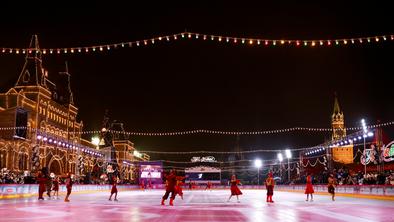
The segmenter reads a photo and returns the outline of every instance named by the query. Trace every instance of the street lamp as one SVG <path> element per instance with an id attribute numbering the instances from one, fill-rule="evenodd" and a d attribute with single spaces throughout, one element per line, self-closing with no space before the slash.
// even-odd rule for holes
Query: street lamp
<path id="1" fill-rule="evenodd" d="M 363 130 L 363 136 L 364 152 L 363 154 L 364 158 L 364 177 L 365 179 L 366 171 L 367 160 L 366 157 L 366 144 L 365 139 L 367 136 L 367 129 L 366 124 L 364 119 L 362 119 L 361 122 Z"/>
<path id="2" fill-rule="evenodd" d="M 289 161 L 292 156 L 291 151 L 288 149 L 285 150 L 286 157 L 288 161 L 288 180 L 290 184 L 290 170 Z"/>
<path id="3" fill-rule="evenodd" d="M 100 141 L 99 137 L 95 136 L 96 137 L 92 137 L 91 140 L 92 144 L 93 144 L 97 147 L 99 145 Z"/>
<path id="4" fill-rule="evenodd" d="M 262 161 L 260 159 L 256 159 L 255 162 L 254 161 L 256 168 L 257 166 L 258 174 L 258 181 L 257 185 L 259 185 L 259 170 L 261 166 L 262 168 Z"/>
<path id="5" fill-rule="evenodd" d="M 283 160 L 283 156 L 282 153 L 278 153 L 277 155 L 279 162 L 280 170 L 280 174 L 282 180 L 282 171 L 281 164 Z"/>

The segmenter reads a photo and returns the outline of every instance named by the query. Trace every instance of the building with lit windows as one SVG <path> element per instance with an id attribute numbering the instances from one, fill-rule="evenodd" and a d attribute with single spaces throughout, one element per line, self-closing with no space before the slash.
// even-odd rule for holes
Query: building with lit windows
<path id="1" fill-rule="evenodd" d="M 52 75 L 43 67 L 42 52 L 39 47 L 37 36 L 33 36 L 26 54 L 25 62 L 14 87 L 5 92 L 0 94 L 0 169 L 6 169 L 15 172 L 35 172 L 44 167 L 57 175 L 71 172 L 77 175 L 99 174 L 100 169 L 106 168 L 105 153 L 98 146 L 80 137 L 83 130 L 83 122 L 78 120 L 78 107 L 75 106 L 67 64 L 64 71 Z M 111 146 L 115 147 L 118 165 L 125 178 L 131 179 L 132 166 L 131 162 L 137 160 L 148 160 L 150 157 L 135 151 L 133 144 L 129 141 L 115 141 Z"/>

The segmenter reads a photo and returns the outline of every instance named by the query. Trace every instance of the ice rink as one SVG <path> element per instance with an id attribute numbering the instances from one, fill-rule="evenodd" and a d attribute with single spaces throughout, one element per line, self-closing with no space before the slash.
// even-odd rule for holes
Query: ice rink
<path id="1" fill-rule="evenodd" d="M 274 197 L 275 203 L 265 203 L 265 190 L 242 190 L 244 195 L 240 196 L 240 204 L 234 196 L 228 203 L 229 190 L 193 191 L 184 190 L 184 201 L 177 196 L 175 200 L 175 206 L 168 206 L 168 199 L 165 206 L 160 205 L 161 198 L 164 192 L 160 190 L 152 190 L 150 191 L 127 191 L 119 192 L 118 202 L 108 200 L 109 193 L 103 192 L 84 194 L 72 194 L 69 203 L 65 203 L 62 198 L 58 200 L 49 200 L 39 201 L 35 198 L 28 198 L 0 200 L 0 215 L 1 221 L 46 221 L 50 222 L 65 221 L 77 221 L 81 222 L 94 221 L 148 221 L 173 222 L 180 221 L 185 222 L 194 221 L 273 221 L 348 221 L 355 222 L 378 221 L 394 221 L 394 201 L 375 200 L 344 197 L 337 197 L 334 203 L 329 196 L 321 195 L 315 195 L 313 202 L 305 202 L 305 195 L 301 193 L 275 192 Z"/>

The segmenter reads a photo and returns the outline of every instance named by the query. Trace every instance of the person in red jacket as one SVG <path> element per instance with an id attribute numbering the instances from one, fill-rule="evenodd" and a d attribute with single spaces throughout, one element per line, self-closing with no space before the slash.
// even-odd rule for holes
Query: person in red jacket
<path id="1" fill-rule="evenodd" d="M 64 201 L 66 202 L 70 202 L 69 197 L 71 193 L 72 189 L 72 186 L 73 182 L 71 176 L 72 175 L 69 171 L 65 177 L 62 177 L 66 179 L 65 183 L 66 185 L 67 190 L 67 194 Z"/>
<path id="2" fill-rule="evenodd" d="M 144 180 L 141 180 L 140 185 L 140 189 L 144 191 L 145 191 L 145 185 Z"/>
<path id="3" fill-rule="evenodd" d="M 60 177 L 56 176 L 53 181 L 53 185 L 52 190 L 54 191 L 53 196 L 55 199 L 55 194 L 57 199 L 60 197 L 58 197 L 59 185 L 59 178 Z"/>
<path id="4" fill-rule="evenodd" d="M 176 174 L 175 170 L 171 170 L 169 175 L 167 175 L 165 176 L 167 185 L 166 190 L 166 192 L 162 198 L 162 200 L 161 205 L 165 205 L 165 200 L 167 200 L 170 193 L 171 193 L 170 201 L 170 205 L 173 206 L 173 202 L 177 193 L 175 186 L 176 186 Z"/>
<path id="5" fill-rule="evenodd" d="M 274 201 L 272 199 L 274 186 L 275 184 L 275 182 L 273 178 L 273 174 L 270 172 L 269 171 L 268 176 L 265 182 L 266 187 L 267 191 L 267 195 L 266 202 L 269 202 L 274 203 Z"/>
<path id="6" fill-rule="evenodd" d="M 114 201 L 118 201 L 117 199 L 117 195 L 118 191 L 116 186 L 117 184 L 117 177 L 113 176 L 112 183 L 111 194 L 109 198 L 110 202 L 112 199 L 111 199 L 113 194 L 115 194 L 115 198 Z"/>
<path id="7" fill-rule="evenodd" d="M 232 175 L 230 183 L 231 183 L 231 188 L 230 186 L 231 193 L 229 198 L 228 201 L 229 202 L 232 196 L 236 195 L 238 203 L 239 201 L 240 203 L 238 195 L 242 195 L 242 193 L 238 187 L 237 185 L 240 184 L 240 180 L 237 180 L 235 175 Z"/>
<path id="8" fill-rule="evenodd" d="M 310 173 L 309 172 L 306 178 L 306 185 L 305 194 L 307 194 L 307 198 L 306 201 L 310 200 L 309 199 L 309 193 L 311 196 L 311 201 L 313 201 L 313 195 L 314 191 L 312 183 L 312 178 Z"/>
<path id="9" fill-rule="evenodd" d="M 176 178 L 176 187 L 175 185 L 176 192 L 181 198 L 183 201 L 183 191 L 182 189 L 183 181 L 185 178 L 186 177 L 178 176 Z"/>
<path id="10" fill-rule="evenodd" d="M 204 190 L 210 190 L 211 191 L 212 184 L 209 180 L 207 183 L 206 189 Z"/>
<path id="11" fill-rule="evenodd" d="M 37 176 L 37 181 L 39 184 L 39 190 L 38 188 L 39 195 L 38 200 L 44 200 L 43 195 L 44 191 L 45 193 L 46 188 L 46 184 L 48 179 L 47 178 L 44 174 L 43 172 L 39 172 Z"/>

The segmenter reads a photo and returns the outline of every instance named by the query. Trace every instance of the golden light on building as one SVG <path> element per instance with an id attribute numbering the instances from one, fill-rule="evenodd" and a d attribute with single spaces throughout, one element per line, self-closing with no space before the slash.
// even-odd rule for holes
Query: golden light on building
<path id="1" fill-rule="evenodd" d="M 61 85 L 56 85 L 49 79 L 49 75 L 42 65 L 42 57 L 38 42 L 38 37 L 34 35 L 28 48 L 32 49 L 26 54 L 25 62 L 16 84 L 5 93 L 0 93 L 0 127 L 11 130 L 0 130 L 0 168 L 5 168 L 14 172 L 37 171 L 46 166 L 50 172 L 58 175 L 70 172 L 81 176 L 88 172 L 93 173 L 105 163 L 103 151 L 95 149 L 105 142 L 96 137 L 91 141 L 81 138 L 83 128 L 83 122 L 78 120 L 78 108 L 74 103 L 73 93 L 70 87 L 71 76 L 66 63 L 66 70 L 59 73 L 57 77 Z M 124 167 L 119 158 L 128 161 L 141 161 L 150 158 L 144 153 L 141 158 L 135 158 L 133 154 L 134 148 L 128 141 L 128 148 L 123 150 L 130 154 L 121 154 L 122 148 L 118 153 L 119 166 Z M 133 171 L 132 165 L 128 163 L 128 172 Z M 64 91 L 56 90 L 60 87 L 65 87 Z M 101 132 L 107 132 L 104 127 Z"/>
<path id="2" fill-rule="evenodd" d="M 346 131 L 344 119 L 344 115 L 340 108 L 337 96 L 335 96 L 334 107 L 333 113 L 332 116 L 332 127 L 333 131 L 332 138 L 333 141 L 340 140 L 344 139 L 346 136 Z M 342 145 L 337 147 L 333 147 L 332 150 L 333 160 L 340 163 L 347 164 L 353 163 L 353 143 L 349 141 L 349 144 Z"/>

